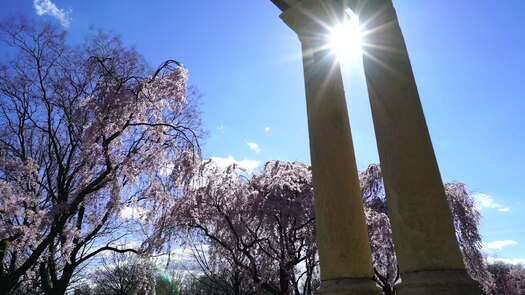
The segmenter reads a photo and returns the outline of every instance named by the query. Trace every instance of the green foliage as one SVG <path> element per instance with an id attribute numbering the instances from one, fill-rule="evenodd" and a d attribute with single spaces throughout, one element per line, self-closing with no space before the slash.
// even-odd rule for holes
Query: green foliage
<path id="1" fill-rule="evenodd" d="M 165 276 L 163 275 L 158 275 L 156 279 L 156 283 L 155 288 L 156 295 L 177 295 L 181 294 L 179 285 L 175 280 L 171 280 Z"/>

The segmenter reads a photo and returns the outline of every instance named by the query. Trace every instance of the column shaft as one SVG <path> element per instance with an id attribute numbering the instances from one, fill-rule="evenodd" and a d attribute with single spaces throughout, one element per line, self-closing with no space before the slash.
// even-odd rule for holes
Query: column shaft
<path id="1" fill-rule="evenodd" d="M 316 224 L 320 260 L 322 284 L 320 294 L 354 294 L 358 295 L 381 294 L 372 279 L 373 273 L 371 253 L 359 183 L 342 78 L 339 66 L 335 56 L 328 51 L 324 37 L 326 32 L 325 25 L 331 22 L 337 13 L 341 13 L 343 9 L 337 9 L 330 4 L 339 1 L 302 0 L 280 16 L 299 35 L 302 45 L 311 159 L 315 194 Z"/>
<path id="2" fill-rule="evenodd" d="M 349 284 L 365 285 L 369 293 L 361 291 L 354 294 L 379 294 L 371 280 L 373 273 L 370 248 L 358 178 L 357 170 L 340 68 L 333 56 L 317 50 L 318 44 L 303 41 L 303 56 L 311 158 L 315 196 L 316 220 L 323 289 L 331 282 L 343 279 L 354 279 Z M 366 279 L 365 283 L 355 279 Z"/>
<path id="3" fill-rule="evenodd" d="M 400 287 L 400 294 L 481 294 L 475 284 L 467 275 L 455 234 L 452 218 L 418 93 L 407 50 L 391 0 L 362 0 L 357 8 L 361 23 L 364 25 L 364 65 L 385 186 L 397 257 L 400 265 L 403 283 Z"/>
<path id="4" fill-rule="evenodd" d="M 333 279 L 347 277 L 369 278 L 373 276 L 371 261 L 371 255 L 355 160 L 354 152 L 342 80 L 339 66 L 332 56 L 319 51 L 315 52 L 319 45 L 303 42 L 304 69 L 311 157 L 316 200 L 315 199 L 317 227 L 322 274 L 322 279 Z"/>

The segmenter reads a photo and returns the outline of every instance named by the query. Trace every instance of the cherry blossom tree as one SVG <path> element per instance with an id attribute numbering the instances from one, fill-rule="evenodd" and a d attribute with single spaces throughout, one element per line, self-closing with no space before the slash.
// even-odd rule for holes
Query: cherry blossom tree
<path id="1" fill-rule="evenodd" d="M 182 241 L 208 245 L 209 261 L 215 265 L 231 266 L 230 273 L 240 272 L 251 280 L 251 284 L 269 294 L 294 294 L 311 293 L 313 288 L 311 283 L 317 265 L 313 205 L 313 193 L 310 168 L 306 164 L 275 161 L 268 162 L 260 172 L 251 176 L 239 171 L 236 165 L 223 170 L 209 161 L 204 161 L 195 174 L 194 178 L 188 180 L 187 191 L 174 205 L 169 223 L 163 225 L 163 229 L 171 229 Z M 211 272 L 209 278 L 225 271 L 218 268 L 215 273 Z M 207 272 L 215 269 L 209 266 Z"/>
<path id="2" fill-rule="evenodd" d="M 235 165 L 222 171 L 211 162 L 205 161 L 192 173 L 183 174 L 195 176 L 186 180 L 186 193 L 175 202 L 161 230 L 163 237 L 174 235 L 182 241 L 208 245 L 209 259 L 203 263 L 208 283 L 213 283 L 213 278 L 218 276 L 222 282 L 236 270 L 251 278 L 253 284 L 269 294 L 312 294 L 318 286 L 318 260 L 315 235 L 311 173 L 309 166 L 301 163 L 289 163 L 278 161 L 268 162 L 261 171 L 252 175 L 240 172 Z M 385 294 L 395 294 L 395 285 L 400 279 L 395 252 L 381 172 L 379 165 L 372 165 L 359 174 L 375 269 L 374 278 Z M 475 209 L 471 194 L 463 183 L 447 183 L 446 192 L 453 215 L 458 239 L 469 273 L 487 288 L 492 280 L 480 253 L 479 212 Z M 224 276 L 224 268 L 230 269 L 228 275 Z"/>
<path id="3" fill-rule="evenodd" d="M 524 294 L 525 290 L 525 268 L 521 265 L 516 265 L 508 264 L 500 261 L 496 261 L 488 265 L 488 271 L 492 274 L 494 278 L 493 283 L 490 294 L 496 294 L 517 295 Z"/>
<path id="4" fill-rule="evenodd" d="M 126 207 L 135 208 L 139 213 L 142 205 L 162 203 L 163 195 L 155 193 L 161 179 L 182 171 L 181 167 L 191 162 L 191 155 L 199 152 L 198 140 L 201 135 L 200 115 L 187 87 L 187 71 L 179 62 L 169 60 L 153 71 L 136 50 L 126 47 L 119 38 L 102 32 L 95 33 L 81 46 L 67 45 L 65 32 L 55 25 L 30 23 L 22 19 L 12 19 L 0 25 L 0 38 L 10 49 L 11 57 L 0 61 L 0 287 L 0 294 L 25 293 L 24 289 L 37 289 L 48 294 L 64 294 L 78 267 L 103 251 L 136 252 L 136 249 L 117 247 L 127 221 L 118 214 Z"/>
<path id="5" fill-rule="evenodd" d="M 199 266 L 201 275 L 193 278 L 186 285 L 187 289 L 186 294 L 219 294 L 248 295 L 255 294 L 257 289 L 253 282 L 240 267 L 235 261 L 226 257 L 214 255 L 213 257 L 210 257 L 208 247 L 202 247 L 202 245 L 192 245 L 193 257 Z"/>

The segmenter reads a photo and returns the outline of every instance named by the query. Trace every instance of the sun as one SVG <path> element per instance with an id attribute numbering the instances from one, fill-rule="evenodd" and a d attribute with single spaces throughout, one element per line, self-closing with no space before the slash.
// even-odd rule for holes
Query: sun
<path id="1" fill-rule="evenodd" d="M 335 54 L 340 61 L 354 58 L 362 56 L 362 33 L 358 16 L 353 13 L 350 10 L 347 14 L 347 18 L 341 23 L 331 28 L 328 38 L 328 46 L 334 55 Z"/>

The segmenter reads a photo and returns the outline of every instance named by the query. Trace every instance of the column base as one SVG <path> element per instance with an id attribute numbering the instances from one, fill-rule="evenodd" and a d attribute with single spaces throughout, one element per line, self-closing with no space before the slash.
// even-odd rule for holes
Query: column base
<path id="1" fill-rule="evenodd" d="M 423 294 L 428 295 L 479 295 L 483 294 L 478 283 L 469 276 L 466 271 L 458 270 L 448 270 L 444 271 L 427 271 L 403 273 L 401 275 L 402 282 L 396 287 L 398 295 L 419 295 Z"/>
<path id="2" fill-rule="evenodd" d="M 372 279 L 354 279 L 346 278 L 344 279 L 324 280 L 321 284 L 321 288 L 315 293 L 318 295 L 380 295 L 383 293 Z"/>

